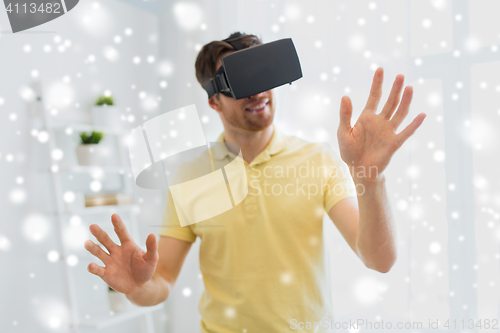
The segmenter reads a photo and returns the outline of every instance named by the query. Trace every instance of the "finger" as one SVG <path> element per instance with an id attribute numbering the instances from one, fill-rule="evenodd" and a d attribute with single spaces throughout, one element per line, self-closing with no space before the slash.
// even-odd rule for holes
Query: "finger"
<path id="1" fill-rule="evenodd" d="M 115 231 L 120 240 L 121 244 L 122 244 L 128 241 L 131 241 L 131 238 L 122 220 L 118 214 L 113 214 L 111 218 L 114 228 Z"/>
<path id="2" fill-rule="evenodd" d="M 382 94 L 383 74 L 383 69 L 384 68 L 380 67 L 375 72 L 371 88 L 369 97 L 366 104 L 365 109 L 371 110 L 374 112 L 376 111 Z"/>
<path id="3" fill-rule="evenodd" d="M 423 122 L 424 118 L 425 119 L 426 115 L 425 113 L 421 113 L 415 117 L 411 123 L 398 134 L 396 136 L 400 146 L 410 137 Z"/>
<path id="4" fill-rule="evenodd" d="M 351 127 L 352 107 L 352 103 L 349 97 L 348 96 L 344 96 L 341 100 L 340 113 L 340 121 L 338 130 L 341 131 L 350 131 Z"/>
<path id="5" fill-rule="evenodd" d="M 88 271 L 93 274 L 98 276 L 103 279 L 105 275 L 105 268 L 94 263 L 90 263 L 87 268 Z"/>
<path id="6" fill-rule="evenodd" d="M 404 75 L 398 75 L 395 80 L 388 99 L 383 109 L 380 114 L 384 118 L 388 120 L 390 119 L 398 105 L 400 101 L 401 93 L 403 88 L 404 82 Z"/>
<path id="7" fill-rule="evenodd" d="M 90 240 L 86 240 L 84 243 L 84 247 L 92 254 L 98 258 L 106 265 L 107 262 L 109 258 L 109 254 L 108 254 L 99 246 Z"/>
<path id="8" fill-rule="evenodd" d="M 151 263 L 156 263 L 158 258 L 157 249 L 158 244 L 157 243 L 156 236 L 153 234 L 149 234 L 146 240 L 146 243 L 147 251 L 143 256 L 144 260 Z"/>
<path id="9" fill-rule="evenodd" d="M 109 236 L 101 227 L 96 224 L 92 224 L 89 228 L 90 231 L 96 238 L 108 251 L 110 254 L 117 246 L 118 245 L 114 243 Z"/>
<path id="10" fill-rule="evenodd" d="M 390 123 L 391 123 L 395 131 L 396 131 L 408 114 L 413 94 L 413 87 L 409 86 L 407 86 L 404 91 L 402 99 L 397 111 L 396 112 L 392 118 L 390 119 Z"/>

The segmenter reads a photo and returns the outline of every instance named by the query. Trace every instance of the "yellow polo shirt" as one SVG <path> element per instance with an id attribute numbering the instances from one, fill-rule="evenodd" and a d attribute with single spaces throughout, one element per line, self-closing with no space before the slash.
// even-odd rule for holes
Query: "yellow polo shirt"
<path id="1" fill-rule="evenodd" d="M 169 189 L 167 196 L 160 235 L 193 242 L 200 236 L 200 266 L 205 288 L 198 307 L 201 315 L 201 333 L 220 333 L 325 332 L 329 321 L 333 320 L 330 284 L 325 264 L 325 251 L 323 241 L 323 216 L 339 201 L 348 197 L 356 197 L 355 187 L 347 166 L 336 152 L 326 143 L 311 143 L 293 136 L 286 136 L 275 127 L 270 144 L 250 163 L 245 163 L 249 192 L 246 198 L 235 207 L 219 215 L 204 221 L 181 227 Z M 229 150 L 214 155 L 213 159 L 225 159 L 229 162 L 234 156 Z M 316 329 L 298 329 L 299 322 L 307 323 L 322 322 Z M 217 141 L 223 141 L 224 132 Z"/>

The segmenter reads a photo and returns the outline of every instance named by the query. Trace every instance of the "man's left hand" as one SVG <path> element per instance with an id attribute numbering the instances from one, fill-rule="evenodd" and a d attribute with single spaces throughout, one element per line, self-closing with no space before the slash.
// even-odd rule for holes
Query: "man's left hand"
<path id="1" fill-rule="evenodd" d="M 352 105 L 350 98 L 346 96 L 342 98 L 340 110 L 340 122 L 337 134 L 341 157 L 353 172 L 353 179 L 365 182 L 378 181 L 393 155 L 416 130 L 422 123 L 427 114 L 419 113 L 409 125 L 398 134 L 394 133 L 408 115 L 413 93 L 413 89 L 410 85 L 405 88 L 401 102 L 400 98 L 404 82 L 404 75 L 397 75 L 388 99 L 381 112 L 377 114 L 377 108 L 382 94 L 383 68 L 378 68 L 375 72 L 369 98 L 364 109 L 353 127 L 351 127 Z M 363 171 L 363 178 L 355 176 Z"/>

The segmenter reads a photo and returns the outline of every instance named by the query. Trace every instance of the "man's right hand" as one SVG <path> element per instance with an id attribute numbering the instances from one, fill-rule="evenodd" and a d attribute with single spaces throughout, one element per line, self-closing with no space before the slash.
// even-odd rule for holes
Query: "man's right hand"
<path id="1" fill-rule="evenodd" d="M 108 234 L 95 224 L 90 225 L 89 230 L 108 251 L 109 255 L 102 248 L 90 240 L 85 241 L 84 246 L 89 252 L 98 258 L 104 263 L 105 267 L 100 266 L 94 263 L 89 263 L 88 268 L 89 272 L 98 276 L 107 283 L 110 287 L 119 292 L 126 294 L 130 294 L 136 291 L 153 277 L 159 258 L 157 241 L 155 234 L 149 234 L 146 241 L 147 252 L 143 251 L 132 239 L 119 215 L 113 214 L 111 218 L 116 233 L 122 245 L 115 244 L 111 239 Z"/>

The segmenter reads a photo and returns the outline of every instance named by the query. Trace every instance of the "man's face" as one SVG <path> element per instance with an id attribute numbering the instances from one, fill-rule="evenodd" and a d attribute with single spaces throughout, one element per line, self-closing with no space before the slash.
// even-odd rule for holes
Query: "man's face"
<path id="1" fill-rule="evenodd" d="M 232 97 L 228 97 L 220 93 L 216 96 L 212 96 L 209 100 L 209 105 L 219 113 L 224 125 L 251 131 L 260 131 L 266 128 L 272 124 L 275 110 L 273 89 L 252 96 L 248 99 L 244 98 L 236 100 Z M 221 59 L 219 57 L 216 70 L 222 65 Z M 232 52 L 227 52 L 221 56 L 221 58 L 226 55 Z"/>

